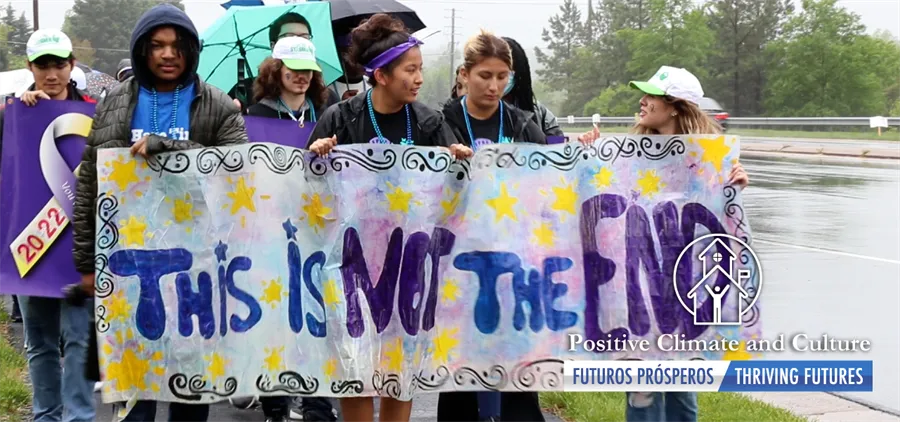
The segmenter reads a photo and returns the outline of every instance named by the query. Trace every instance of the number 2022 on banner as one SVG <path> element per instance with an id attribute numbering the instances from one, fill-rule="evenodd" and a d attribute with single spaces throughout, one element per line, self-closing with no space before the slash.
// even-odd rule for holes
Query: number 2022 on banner
<path id="1" fill-rule="evenodd" d="M 54 198 L 49 201 L 41 211 L 17 237 L 10 246 L 20 277 L 24 277 L 43 255 L 60 235 L 69 221 L 58 201 Z"/>

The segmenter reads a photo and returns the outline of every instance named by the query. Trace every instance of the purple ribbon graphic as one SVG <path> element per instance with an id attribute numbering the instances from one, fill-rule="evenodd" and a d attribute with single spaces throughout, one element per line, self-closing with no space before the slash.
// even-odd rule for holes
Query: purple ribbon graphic
<path id="1" fill-rule="evenodd" d="M 57 139 L 69 135 L 75 135 L 87 137 L 90 131 L 92 121 L 91 117 L 78 113 L 68 113 L 54 119 L 45 130 L 41 139 L 39 151 L 40 166 L 45 180 L 54 197 L 59 203 L 68 218 L 72 220 L 75 195 L 75 175 L 63 158 L 56 144 Z"/>

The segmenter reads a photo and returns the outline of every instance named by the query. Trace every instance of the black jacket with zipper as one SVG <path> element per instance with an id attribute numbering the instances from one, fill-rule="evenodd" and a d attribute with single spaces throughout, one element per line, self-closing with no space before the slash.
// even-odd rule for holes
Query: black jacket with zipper
<path id="1" fill-rule="evenodd" d="M 329 107 L 319 119 L 310 137 L 308 145 L 321 138 L 327 138 L 337 135 L 338 144 L 345 144 L 364 143 L 368 141 L 365 135 L 365 123 L 368 118 L 368 109 L 365 95 L 358 95 L 347 100 L 340 102 Z M 416 139 L 416 145 L 425 146 L 443 146 L 448 147 L 452 144 L 459 143 L 441 113 L 434 110 L 419 102 L 413 102 L 411 106 L 416 119 L 416 123 L 421 139 Z"/>
<path id="2" fill-rule="evenodd" d="M 504 101 L 504 112 L 505 116 L 512 125 L 512 138 L 514 142 L 522 142 L 540 144 L 546 144 L 547 142 L 545 134 L 542 130 L 534 121 L 532 113 L 519 109 Z M 465 120 L 464 113 L 460 99 L 454 99 L 445 104 L 443 114 L 447 122 L 458 142 L 471 147 L 471 142 Z"/>

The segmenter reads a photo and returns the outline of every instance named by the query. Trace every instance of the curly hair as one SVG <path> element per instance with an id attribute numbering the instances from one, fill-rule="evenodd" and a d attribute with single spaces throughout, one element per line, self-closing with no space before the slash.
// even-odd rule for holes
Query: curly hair
<path id="1" fill-rule="evenodd" d="M 661 97 L 665 102 L 673 106 L 678 113 L 675 117 L 676 121 L 676 129 L 678 134 L 718 134 L 722 133 L 722 129 L 720 125 L 696 105 L 687 101 L 667 95 Z M 642 134 L 647 135 L 660 134 L 657 130 L 636 123 L 631 129 L 631 134 Z"/>
<path id="2" fill-rule="evenodd" d="M 387 50 L 408 41 L 410 34 L 402 21 L 386 14 L 378 13 L 364 21 L 351 32 L 351 45 L 348 56 L 349 62 L 360 74 L 365 65 Z M 390 72 L 398 61 L 395 60 L 384 67 L 383 71 Z M 374 76 L 368 78 L 369 84 L 375 87 L 376 83 Z"/>
<path id="3" fill-rule="evenodd" d="M 264 98 L 279 98 L 282 92 L 281 73 L 283 66 L 282 60 L 269 57 L 263 61 L 259 68 L 259 73 L 253 84 L 253 96 L 254 102 L 258 102 Z M 306 97 L 310 99 L 316 109 L 322 108 L 327 104 L 328 92 L 325 86 L 321 72 L 313 71 L 309 87 L 306 93 Z"/>

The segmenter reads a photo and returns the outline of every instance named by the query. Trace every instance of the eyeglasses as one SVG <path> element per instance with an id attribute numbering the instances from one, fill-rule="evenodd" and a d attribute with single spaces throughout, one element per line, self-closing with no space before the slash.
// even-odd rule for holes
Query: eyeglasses
<path id="1" fill-rule="evenodd" d="M 278 40 L 289 37 L 299 37 L 304 38 L 308 40 L 312 40 L 313 38 L 312 34 L 306 33 L 286 33 L 279 35 Z"/>

